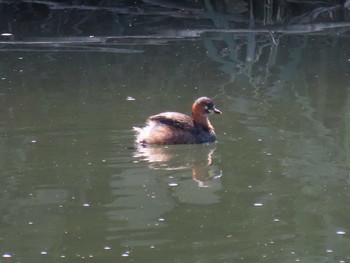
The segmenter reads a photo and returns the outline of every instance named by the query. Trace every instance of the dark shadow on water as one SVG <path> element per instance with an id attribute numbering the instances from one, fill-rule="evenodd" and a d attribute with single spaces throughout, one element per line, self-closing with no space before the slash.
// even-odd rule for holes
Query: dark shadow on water
<path id="1" fill-rule="evenodd" d="M 94 48 L 98 51 L 112 52 L 116 46 L 125 45 L 135 45 L 135 40 L 138 44 L 151 45 L 161 45 L 171 41 L 182 39 L 192 40 L 208 33 L 224 32 L 234 34 L 247 34 L 250 53 L 257 42 L 255 38 L 256 34 L 262 34 L 268 37 L 277 38 L 281 34 L 310 34 L 321 33 L 327 35 L 348 35 L 349 27 L 349 1 L 342 0 L 336 1 L 293 1 L 289 0 L 273 1 L 247 0 L 219 1 L 192 1 L 188 0 L 180 1 L 171 0 L 123 1 L 73 1 L 75 2 L 27 0 L 28 1 L 1 1 L 0 6 L 0 14 L 2 18 L 0 22 L 0 44 L 5 45 L 22 44 L 32 46 L 46 46 L 53 49 L 55 44 L 57 48 L 76 50 L 90 50 Z"/>

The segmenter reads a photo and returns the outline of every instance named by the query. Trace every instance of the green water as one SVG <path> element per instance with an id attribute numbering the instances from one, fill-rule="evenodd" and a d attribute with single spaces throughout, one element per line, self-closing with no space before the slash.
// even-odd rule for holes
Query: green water
<path id="1" fill-rule="evenodd" d="M 350 201 L 349 178 L 350 46 L 346 37 L 294 35 L 281 37 L 275 45 L 269 36 L 258 36 L 256 60 L 250 61 L 242 44 L 242 38 L 231 33 L 216 33 L 189 39 L 145 43 L 142 38 L 106 51 L 99 48 L 85 51 L 34 48 L 26 46 L 3 46 L 0 52 L 0 166 L 1 191 L 0 208 L 0 262 L 271 262 L 349 262 Z M 210 118 L 218 136 L 217 144 L 138 148 L 134 144 L 133 126 L 141 126 L 149 115 L 168 110 L 189 113 L 192 102 L 199 96 L 212 96 L 223 114 Z"/>

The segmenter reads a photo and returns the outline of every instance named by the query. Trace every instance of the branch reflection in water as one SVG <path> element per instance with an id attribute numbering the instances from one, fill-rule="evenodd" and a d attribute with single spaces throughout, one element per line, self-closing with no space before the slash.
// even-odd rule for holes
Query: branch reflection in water
<path id="1" fill-rule="evenodd" d="M 145 145 L 137 145 L 136 151 L 134 153 L 134 157 L 142 161 L 149 163 L 149 168 L 155 170 L 165 170 L 169 171 L 184 170 L 192 170 L 192 179 L 197 182 L 199 187 L 212 187 L 214 183 L 216 184 L 217 179 L 221 178 L 222 172 L 220 168 L 215 164 L 213 164 L 213 155 L 216 149 L 216 144 L 204 144 L 202 145 L 173 145 L 169 146 L 151 145 L 143 146 Z"/>

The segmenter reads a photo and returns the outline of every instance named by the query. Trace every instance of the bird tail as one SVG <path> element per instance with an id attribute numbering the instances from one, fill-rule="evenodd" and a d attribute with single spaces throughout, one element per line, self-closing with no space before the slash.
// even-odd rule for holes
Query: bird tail
<path id="1" fill-rule="evenodd" d="M 138 134 L 140 134 L 142 132 L 142 128 L 138 127 L 133 127 L 132 130 Z"/>

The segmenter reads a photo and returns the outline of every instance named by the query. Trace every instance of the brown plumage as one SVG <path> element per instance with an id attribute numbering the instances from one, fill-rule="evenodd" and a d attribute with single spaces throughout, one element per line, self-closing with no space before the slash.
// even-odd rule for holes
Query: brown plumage
<path id="1" fill-rule="evenodd" d="M 199 97 L 194 103 L 192 107 L 192 117 L 182 113 L 174 112 L 166 112 L 151 116 L 147 120 L 147 124 L 144 128 L 134 127 L 136 133 L 136 142 L 142 144 L 158 144 L 162 145 L 175 144 L 190 144 L 211 143 L 216 141 L 216 135 L 213 127 L 209 121 L 208 116 L 212 113 L 221 114 L 221 111 L 216 108 L 215 105 L 211 99 L 206 97 Z"/>

